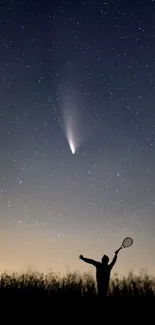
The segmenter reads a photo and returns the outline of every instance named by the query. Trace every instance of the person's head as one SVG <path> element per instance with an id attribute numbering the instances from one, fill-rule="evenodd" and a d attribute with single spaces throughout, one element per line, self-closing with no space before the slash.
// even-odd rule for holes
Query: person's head
<path id="1" fill-rule="evenodd" d="M 107 255 L 103 255 L 103 256 L 101 260 L 102 264 L 103 264 L 107 265 L 109 261 L 109 257 Z"/>

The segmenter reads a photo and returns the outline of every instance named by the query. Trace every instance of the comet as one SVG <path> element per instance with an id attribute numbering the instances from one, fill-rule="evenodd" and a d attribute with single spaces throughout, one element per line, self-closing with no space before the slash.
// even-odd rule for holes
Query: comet
<path id="1" fill-rule="evenodd" d="M 75 121 L 72 117 L 72 116 L 67 114 L 65 118 L 65 133 L 70 149 L 73 155 L 74 153 L 75 155 L 77 147 L 75 133 Z"/>
<path id="2" fill-rule="evenodd" d="M 74 89 L 70 89 L 68 85 L 67 87 L 63 85 L 64 86 L 60 86 L 59 91 L 60 97 L 59 104 L 57 110 L 55 107 L 55 111 L 58 116 L 58 119 L 62 129 L 67 141 L 70 151 L 72 155 L 75 155 L 81 146 L 88 140 L 89 134 L 89 120 L 85 114 L 84 109 L 83 111 L 84 104 L 85 103 L 81 104 L 81 94 Z M 82 110 L 81 108 L 82 105 Z"/>
<path id="3" fill-rule="evenodd" d="M 69 146 L 72 153 L 73 154 L 75 154 L 76 150 L 76 146 L 73 136 L 72 131 L 71 133 L 72 130 L 68 128 L 67 130 L 66 128 L 66 137 L 68 141 Z"/>

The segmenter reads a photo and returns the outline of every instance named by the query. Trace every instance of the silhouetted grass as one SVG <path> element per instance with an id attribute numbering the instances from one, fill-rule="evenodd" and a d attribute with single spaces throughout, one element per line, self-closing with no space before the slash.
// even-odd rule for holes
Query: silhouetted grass
<path id="1" fill-rule="evenodd" d="M 86 274 L 82 276 L 76 273 L 70 273 L 65 276 L 61 277 L 53 273 L 48 274 L 46 275 L 38 273 L 28 272 L 29 273 L 21 274 L 14 273 L 10 275 L 6 273 L 2 274 L 0 278 L 0 298 L 18 298 L 22 296 L 22 298 L 32 297 L 34 296 L 42 298 L 63 297 L 70 297 L 95 296 L 96 294 L 96 289 L 94 279 L 90 276 Z"/>
<path id="2" fill-rule="evenodd" d="M 11 274 L 3 273 L 0 278 L 0 301 L 5 300 L 13 300 L 21 298 L 29 299 L 34 297 L 40 300 L 41 299 L 48 298 L 46 299 L 61 297 L 65 298 L 66 297 L 74 298 L 83 297 L 96 297 L 97 295 L 95 280 L 91 275 L 87 274 L 81 275 L 77 273 L 69 273 L 62 277 L 52 273 L 46 275 L 39 273 L 29 272 L 24 274 L 19 274 L 15 273 Z M 113 298 L 130 297 L 155 297 L 155 277 L 148 276 L 147 274 L 143 275 L 136 276 L 131 273 L 128 276 L 121 279 L 116 276 L 112 278 L 110 283 L 109 290 L 109 297 Z"/>
<path id="3" fill-rule="evenodd" d="M 131 273 L 125 278 L 120 279 L 116 276 L 111 279 L 108 298 L 104 301 L 99 299 L 97 295 L 95 279 L 91 275 L 87 274 L 70 273 L 61 277 L 53 273 L 45 275 L 38 273 L 28 272 L 24 274 L 19 274 L 15 273 L 11 274 L 3 273 L 0 278 L 0 304 L 1 320 L 4 316 L 10 323 L 10 317 L 12 323 L 18 319 L 20 324 L 24 322 L 37 324 L 40 323 L 42 316 L 42 323 L 45 324 L 51 322 L 73 324 L 77 322 L 81 324 L 86 324 L 94 322 L 97 323 L 103 318 L 103 324 L 106 318 L 110 318 L 110 323 L 118 321 L 120 325 L 121 317 L 124 321 L 124 315 L 133 322 L 133 316 L 138 318 L 138 325 L 141 317 L 143 322 L 145 312 L 148 322 L 148 317 L 154 317 L 155 287 L 155 277 L 151 277 L 147 275 L 141 276 L 136 276 Z"/>

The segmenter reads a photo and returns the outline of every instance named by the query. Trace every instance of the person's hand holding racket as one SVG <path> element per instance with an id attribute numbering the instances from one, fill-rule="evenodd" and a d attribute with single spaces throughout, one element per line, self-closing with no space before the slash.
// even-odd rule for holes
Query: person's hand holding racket
<path id="1" fill-rule="evenodd" d="M 133 239 L 129 237 L 127 237 L 123 240 L 122 244 L 119 249 L 115 251 L 116 256 L 117 255 L 121 249 L 130 247 L 133 243 Z"/>

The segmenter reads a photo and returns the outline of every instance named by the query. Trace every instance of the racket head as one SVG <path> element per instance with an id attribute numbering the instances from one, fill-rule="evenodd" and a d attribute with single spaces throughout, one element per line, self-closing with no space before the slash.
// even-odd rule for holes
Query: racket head
<path id="1" fill-rule="evenodd" d="M 123 240 L 122 244 L 122 248 L 126 248 L 131 246 L 133 243 L 133 239 L 131 237 L 127 237 Z"/>

